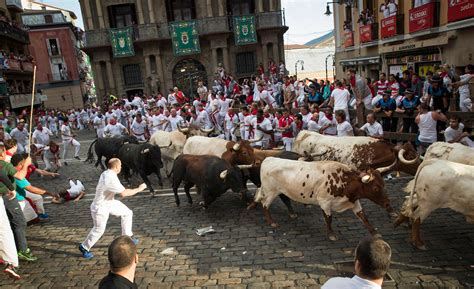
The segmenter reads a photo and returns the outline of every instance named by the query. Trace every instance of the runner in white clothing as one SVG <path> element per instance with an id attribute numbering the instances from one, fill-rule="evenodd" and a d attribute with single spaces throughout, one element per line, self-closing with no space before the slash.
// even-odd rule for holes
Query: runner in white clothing
<path id="1" fill-rule="evenodd" d="M 89 251 L 101 237 L 105 230 L 109 216 L 110 215 L 121 217 L 122 235 L 133 236 L 132 229 L 132 222 L 133 212 L 125 205 L 121 202 L 113 198 L 117 194 L 123 197 L 132 196 L 146 189 L 146 185 L 143 183 L 138 188 L 132 189 L 126 189 L 120 182 L 118 175 L 120 173 L 122 165 L 120 160 L 116 158 L 112 158 L 108 163 L 108 170 L 102 173 L 96 188 L 96 192 L 94 200 L 91 205 L 91 214 L 94 226 L 83 243 L 78 246 L 84 258 L 90 259 L 94 255 Z M 138 239 L 132 238 L 135 244 L 138 244 Z"/>
<path id="2" fill-rule="evenodd" d="M 80 143 L 76 140 L 74 138 L 75 135 L 73 135 L 67 119 L 65 119 L 63 124 L 62 125 L 60 130 L 63 143 L 63 148 L 62 159 L 65 161 L 66 160 L 67 150 L 69 146 L 70 145 L 74 146 L 75 150 L 74 159 L 79 160 L 80 160 L 79 156 L 80 148 Z M 66 165 L 67 165 L 66 161 L 65 164 Z"/>

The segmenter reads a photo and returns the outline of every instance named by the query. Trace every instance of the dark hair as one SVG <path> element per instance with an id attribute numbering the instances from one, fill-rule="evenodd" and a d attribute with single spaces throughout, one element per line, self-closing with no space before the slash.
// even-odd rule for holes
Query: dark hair
<path id="1" fill-rule="evenodd" d="M 297 114 L 296 117 L 298 120 L 303 121 L 303 116 L 301 114 Z"/>
<path id="2" fill-rule="evenodd" d="M 17 142 L 16 140 L 12 138 L 12 139 L 5 140 L 4 143 L 6 150 L 8 150 L 15 146 L 17 146 Z"/>
<path id="3" fill-rule="evenodd" d="M 12 156 L 10 163 L 15 167 L 22 161 L 25 160 L 28 156 L 28 154 L 24 153 L 20 154 L 16 154 Z"/>
<path id="4" fill-rule="evenodd" d="M 462 119 L 459 117 L 455 115 L 452 115 L 448 118 L 451 120 L 455 120 L 460 123 L 461 123 Z"/>
<path id="5" fill-rule="evenodd" d="M 335 112 L 336 118 L 337 116 L 341 117 L 343 120 L 346 120 L 346 115 L 344 110 L 338 110 Z"/>
<path id="6" fill-rule="evenodd" d="M 382 72 L 382 73 L 379 74 L 382 75 L 386 76 L 386 73 Z"/>
<path id="7" fill-rule="evenodd" d="M 466 66 L 468 70 L 472 72 L 474 70 L 474 66 L 471 64 L 469 64 Z"/>
<path id="8" fill-rule="evenodd" d="M 361 277 L 366 277 L 370 279 L 377 279 L 382 278 L 386 274 L 388 270 L 390 265 L 391 253 L 391 249 L 389 245 L 382 239 L 369 236 L 361 240 L 358 245 L 356 249 L 356 259 L 360 264 L 360 271 Z"/>
<path id="9" fill-rule="evenodd" d="M 115 239 L 110 245 L 108 249 L 108 257 L 110 265 L 112 271 L 128 267 L 132 264 L 137 253 L 136 246 L 132 240 L 129 236 L 122 236 Z"/>

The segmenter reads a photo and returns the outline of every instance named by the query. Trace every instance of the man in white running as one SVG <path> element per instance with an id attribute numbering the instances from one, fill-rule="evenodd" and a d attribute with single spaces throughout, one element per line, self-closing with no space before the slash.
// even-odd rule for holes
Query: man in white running
<path id="1" fill-rule="evenodd" d="M 66 161 L 67 150 L 69 146 L 70 145 L 74 146 L 75 151 L 74 158 L 74 159 L 79 160 L 80 144 L 77 140 L 74 139 L 75 135 L 73 135 L 67 119 L 65 119 L 60 129 L 63 147 L 62 158 L 66 165 L 65 159 Z"/>
<path id="2" fill-rule="evenodd" d="M 132 229 L 132 224 L 133 212 L 125 205 L 121 202 L 113 198 L 116 194 L 122 197 L 132 196 L 146 189 L 146 185 L 143 183 L 138 188 L 132 189 L 126 189 L 121 183 L 118 177 L 122 167 L 121 162 L 118 158 L 111 158 L 108 163 L 108 169 L 102 173 L 96 188 L 96 192 L 94 200 L 91 205 L 91 214 L 94 226 L 83 243 L 78 246 L 84 258 L 89 259 L 94 257 L 90 250 L 103 234 L 106 227 L 109 215 L 120 216 L 121 218 L 122 235 L 133 236 Z M 138 239 L 132 238 L 135 244 L 138 244 Z"/>

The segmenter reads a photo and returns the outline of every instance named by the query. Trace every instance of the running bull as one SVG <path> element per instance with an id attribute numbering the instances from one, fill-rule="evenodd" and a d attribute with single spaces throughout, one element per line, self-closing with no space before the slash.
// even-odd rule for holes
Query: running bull
<path id="1" fill-rule="evenodd" d="M 123 137 L 99 138 L 92 142 L 88 150 L 88 155 L 85 161 L 92 163 L 94 159 L 92 149 L 94 145 L 94 149 L 97 156 L 97 160 L 94 167 L 96 167 L 100 164 L 102 170 L 105 170 L 105 167 L 102 162 L 102 157 L 105 157 L 105 163 L 107 164 L 110 159 L 118 156 L 119 151 L 121 147 L 124 143 L 138 144 L 138 140 L 133 136 L 127 136 Z"/>
<path id="2" fill-rule="evenodd" d="M 377 234 L 376 229 L 370 224 L 363 211 L 359 200 L 365 198 L 386 209 L 389 213 L 394 214 L 385 190 L 385 184 L 381 174 L 391 169 L 395 163 L 387 167 L 376 169 L 370 169 L 365 172 L 355 170 L 344 164 L 332 161 L 306 162 L 282 159 L 270 157 L 264 160 L 261 166 L 261 175 L 262 185 L 257 191 L 254 201 L 262 203 L 266 221 L 273 227 L 278 226 L 270 216 L 268 209 L 272 202 L 279 194 L 283 194 L 294 201 L 310 205 L 317 205 L 321 207 L 326 224 L 329 240 L 337 240 L 331 225 L 333 211 L 340 212 L 351 209 L 362 222 L 371 234 Z"/>
<path id="3" fill-rule="evenodd" d="M 424 160 L 435 159 L 442 159 L 463 164 L 470 165 L 474 165 L 474 148 L 468 147 L 458 143 L 435 142 L 434 144 L 430 145 L 426 152 L 424 156 Z"/>
<path id="4" fill-rule="evenodd" d="M 395 227 L 410 219 L 412 220 L 411 241 L 414 246 L 421 250 L 426 250 L 425 243 L 421 240 L 420 227 L 422 222 L 434 211 L 439 208 L 449 208 L 464 215 L 469 223 L 474 223 L 474 195 L 473 191 L 474 183 L 474 166 L 444 160 L 434 159 L 426 160 L 421 164 L 415 177 L 407 186 L 405 191 L 410 194 L 405 200 L 400 214 L 395 223 Z"/>
<path id="5" fill-rule="evenodd" d="M 131 178 L 130 170 L 139 174 L 147 186 L 150 190 L 152 196 L 154 196 L 154 191 L 148 178 L 154 172 L 157 176 L 159 181 L 159 185 L 163 187 L 160 170 L 163 166 L 161 156 L 160 147 L 145 143 L 142 144 L 125 144 L 119 149 L 118 157 L 122 163 L 122 168 L 123 176 L 130 185 L 130 176 Z"/>
<path id="6" fill-rule="evenodd" d="M 391 170 L 404 172 L 411 175 L 415 175 L 417 169 L 421 162 L 415 149 L 410 143 L 406 143 L 401 146 L 396 146 L 386 141 L 369 137 L 339 137 L 322 135 L 315 132 L 305 131 L 301 131 L 296 138 L 294 144 L 293 151 L 302 155 L 308 153 L 317 160 L 323 160 L 337 161 L 345 164 L 354 169 L 363 171 L 387 166 L 397 161 L 396 165 L 391 168 Z"/>
<path id="7" fill-rule="evenodd" d="M 246 189 L 243 185 L 241 172 L 239 166 L 231 166 L 227 161 L 215 156 L 205 155 L 203 156 L 183 154 L 175 160 L 172 171 L 173 175 L 172 180 L 172 185 L 176 203 L 178 207 L 180 203 L 177 191 L 181 183 L 184 182 L 184 189 L 189 203 L 192 204 L 192 199 L 189 191 L 195 184 L 199 195 L 201 195 L 203 200 L 202 204 L 205 209 L 218 197 L 230 189 L 234 192 L 244 194 Z"/>

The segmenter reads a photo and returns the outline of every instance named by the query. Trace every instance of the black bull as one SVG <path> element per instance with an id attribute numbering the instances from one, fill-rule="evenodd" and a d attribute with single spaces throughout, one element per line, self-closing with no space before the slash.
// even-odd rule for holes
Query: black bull
<path id="1" fill-rule="evenodd" d="M 154 191 L 148 178 L 152 173 L 156 174 L 159 180 L 159 185 L 163 187 L 162 179 L 160 174 L 160 170 L 163 166 L 161 155 L 160 147 L 145 143 L 143 144 L 123 144 L 119 151 L 118 156 L 122 163 L 122 173 L 127 182 L 130 184 L 130 170 L 139 174 L 151 192 L 152 196 L 154 195 Z"/>
<path id="2" fill-rule="evenodd" d="M 181 204 L 177 192 L 181 182 L 184 182 L 184 189 L 189 203 L 192 204 L 192 199 L 189 190 L 196 184 L 197 192 L 202 196 L 203 202 L 203 207 L 206 208 L 218 197 L 224 193 L 229 189 L 237 193 L 243 193 L 247 189 L 243 186 L 241 171 L 237 166 L 232 166 L 226 161 L 216 156 L 206 155 L 188 155 L 184 154 L 179 156 L 174 162 L 172 173 L 173 174 L 172 181 L 173 190 L 177 206 Z"/>
<path id="3" fill-rule="evenodd" d="M 138 144 L 138 140 L 133 136 L 126 136 L 124 137 L 100 138 L 97 139 L 92 142 L 88 150 L 87 159 L 84 161 L 92 163 L 94 159 L 94 157 L 92 152 L 92 148 L 94 145 L 94 149 L 97 156 L 97 160 L 95 164 L 96 168 L 100 164 L 102 170 L 106 169 L 102 162 L 102 157 L 106 157 L 105 158 L 106 165 L 111 158 L 118 157 L 119 151 L 123 144 L 126 143 Z"/>

